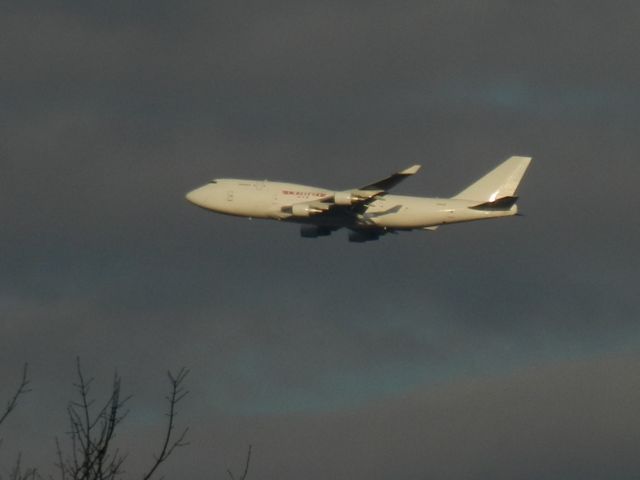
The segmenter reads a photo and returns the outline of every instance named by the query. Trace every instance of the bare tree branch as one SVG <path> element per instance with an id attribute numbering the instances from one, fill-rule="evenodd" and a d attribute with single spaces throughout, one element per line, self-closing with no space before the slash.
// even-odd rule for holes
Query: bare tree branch
<path id="1" fill-rule="evenodd" d="M 0 415 L 0 426 L 15 409 L 21 396 L 25 395 L 31 391 L 29 387 L 30 381 L 28 373 L 28 362 L 23 365 L 21 378 L 20 382 L 10 399 L 8 400 L 4 409 Z M 19 453 L 9 476 L 10 480 L 28 480 L 35 479 L 37 475 L 36 469 L 28 468 L 23 471 L 22 466 L 22 454 Z M 0 445 L 2 444 L 2 440 L 0 438 Z"/>
<path id="2" fill-rule="evenodd" d="M 176 448 L 188 445 L 185 440 L 188 430 L 187 426 L 176 439 L 174 435 L 175 425 L 175 421 L 177 414 L 176 406 L 189 392 L 183 388 L 182 384 L 190 371 L 184 367 L 179 370 L 178 374 L 174 376 L 171 371 L 167 372 L 171 385 L 171 392 L 166 398 L 169 405 L 167 415 L 167 425 L 164 439 L 159 454 L 155 456 L 155 461 L 149 470 L 143 476 L 143 480 L 149 480 L 158 468 L 173 452 Z"/>
<path id="3" fill-rule="evenodd" d="M 67 457 L 63 455 L 59 440 L 55 439 L 58 459 L 57 465 L 61 480 L 112 480 L 120 474 L 125 457 L 116 449 L 112 449 L 112 441 L 115 435 L 116 427 L 126 417 L 127 412 L 122 413 L 123 406 L 130 398 L 121 399 L 121 381 L 119 375 L 115 372 L 110 396 L 100 409 L 94 414 L 93 407 L 95 402 L 90 396 L 90 388 L 93 378 L 88 379 L 84 376 L 79 358 L 77 361 L 77 383 L 73 383 L 79 397 L 77 401 L 71 401 L 67 408 L 69 427 L 67 434 L 71 444 L 70 448 L 71 452 Z"/>
<path id="4" fill-rule="evenodd" d="M 67 405 L 68 430 L 66 434 L 67 438 L 67 446 L 56 437 L 55 441 L 57 478 L 61 480 L 115 480 L 124 474 L 123 465 L 127 455 L 116 448 L 113 443 L 118 425 L 129 413 L 123 409 L 130 397 L 123 397 L 120 376 L 115 372 L 110 394 L 104 403 L 97 405 L 91 394 L 91 387 L 94 379 L 85 376 L 79 358 L 76 358 L 76 380 L 73 384 L 76 395 Z M 149 470 L 143 474 L 143 480 L 150 480 L 157 472 L 159 468 L 174 452 L 177 448 L 188 445 L 186 439 L 188 428 L 180 431 L 176 430 L 177 406 L 189 392 L 184 387 L 184 382 L 189 373 L 189 369 L 183 368 L 174 375 L 171 371 L 167 372 L 171 387 L 169 394 L 165 397 L 168 405 L 166 415 L 166 425 L 159 450 Z M 4 409 L 0 411 L 0 425 L 16 407 L 21 396 L 30 391 L 29 386 L 28 365 L 25 363 L 20 383 Z M 10 472 L 9 480 L 42 480 L 42 476 L 33 468 L 25 469 L 22 465 L 22 456 L 18 455 L 17 459 Z M 247 477 L 251 453 L 250 446 L 245 467 L 241 480 Z M 54 480 L 53 476 L 49 475 L 47 480 Z"/>
<path id="5" fill-rule="evenodd" d="M 33 468 L 27 468 L 23 473 L 22 468 L 22 455 L 18 453 L 18 456 L 10 474 L 10 480 L 34 480 L 38 478 L 37 469 Z"/>
<path id="6" fill-rule="evenodd" d="M 252 449 L 252 445 L 249 445 L 247 453 L 247 457 L 245 463 L 244 470 L 242 475 L 236 479 L 232 471 L 228 469 L 227 472 L 231 480 L 246 480 L 247 475 L 248 475 L 251 458 Z"/>
<path id="7" fill-rule="evenodd" d="M 56 446 L 56 450 L 57 462 L 55 465 L 58 469 L 60 473 L 60 480 L 67 480 L 67 469 L 60 445 L 59 439 L 56 436 L 55 442 Z M 52 479 L 51 475 L 49 479 Z"/>
<path id="8" fill-rule="evenodd" d="M 0 417 L 0 424 L 2 424 L 13 410 L 16 408 L 19 398 L 23 395 L 31 391 L 29 387 L 30 381 L 28 375 L 28 365 L 26 362 L 23 367 L 22 375 L 20 383 L 10 400 L 8 401 L 4 411 Z"/>

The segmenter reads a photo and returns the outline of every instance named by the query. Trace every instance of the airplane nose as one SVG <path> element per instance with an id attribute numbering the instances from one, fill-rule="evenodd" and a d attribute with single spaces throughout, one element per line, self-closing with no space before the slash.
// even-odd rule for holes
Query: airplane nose
<path id="1" fill-rule="evenodd" d="M 194 203 L 194 194 L 192 190 L 185 195 L 185 199 L 190 202 L 193 203 Z"/>
<path id="2" fill-rule="evenodd" d="M 203 206 L 206 196 L 205 191 L 206 187 L 200 187 L 189 192 L 185 196 L 186 200 L 198 206 Z"/>

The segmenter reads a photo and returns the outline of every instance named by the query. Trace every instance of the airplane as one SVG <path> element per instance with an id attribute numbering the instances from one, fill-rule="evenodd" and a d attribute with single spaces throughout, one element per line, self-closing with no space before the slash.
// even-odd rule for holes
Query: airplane
<path id="1" fill-rule="evenodd" d="M 518 214 L 516 190 L 531 161 L 531 157 L 512 156 L 475 182 L 451 198 L 430 198 L 389 194 L 390 190 L 407 178 L 417 173 L 422 166 L 414 165 L 375 182 L 353 189 L 335 191 L 328 189 L 291 183 L 224 178 L 212 180 L 207 184 L 187 193 L 186 200 L 209 211 L 235 216 L 277 220 L 301 224 L 300 235 L 305 238 L 314 238 L 326 236 L 344 227 L 349 230 L 348 241 L 359 243 L 376 240 L 385 234 L 416 230 L 435 230 L 441 225 L 513 216 Z"/>

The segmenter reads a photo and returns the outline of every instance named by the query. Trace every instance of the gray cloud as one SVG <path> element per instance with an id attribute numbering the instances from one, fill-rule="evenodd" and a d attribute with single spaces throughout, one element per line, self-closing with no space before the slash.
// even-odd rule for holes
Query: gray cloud
<path id="1" fill-rule="evenodd" d="M 635 356 L 615 356 L 553 365 L 538 365 L 504 376 L 479 376 L 381 401 L 367 407 L 318 415 L 289 415 L 256 418 L 252 417 L 216 418 L 216 422 L 200 424 L 194 432 L 195 447 L 180 454 L 204 478 L 215 464 L 218 470 L 241 464 L 244 447 L 251 441 L 254 445 L 254 473 L 269 478 L 390 478 L 473 478 L 488 476 L 495 478 L 601 478 L 613 473 L 618 478 L 634 478 L 638 469 L 637 442 L 638 362 Z M 201 451 L 209 451 L 208 462 L 202 462 Z M 180 475 L 180 468 L 174 465 L 173 471 Z M 203 418 L 211 419 L 209 411 Z"/>
<path id="2" fill-rule="evenodd" d="M 132 416 L 132 431 L 162 408 L 154 405 L 164 369 L 184 364 L 192 367 L 193 404 L 202 422 L 220 426 L 221 438 L 201 436 L 193 458 L 214 444 L 221 450 L 216 471 L 248 441 L 260 443 L 256 474 L 286 478 L 318 476 L 361 478 L 422 477 L 471 478 L 475 476 L 594 478 L 638 470 L 627 439 L 637 437 L 632 408 L 617 397 L 593 397 L 611 370 L 624 377 L 634 368 L 601 358 L 637 347 L 637 226 L 632 219 L 638 173 L 637 50 L 632 37 L 638 26 L 638 8 L 627 1 L 604 8 L 572 2 L 546 5 L 506 2 L 294 2 L 192 2 L 82 3 L 28 2 L 2 7 L 0 146 L 2 173 L 0 180 L 0 297 L 2 378 L 13 378 L 23 361 L 31 362 L 37 388 L 19 419 L 34 426 L 22 433 L 15 425 L 2 436 L 20 439 L 25 450 L 46 450 L 49 439 L 29 437 L 38 423 L 50 438 L 61 426 L 48 409 L 63 408 L 77 354 L 99 378 L 108 378 L 115 367 L 126 372 L 143 412 Z M 521 189 L 524 219 L 440 229 L 436 234 L 399 235 L 371 245 L 350 246 L 341 235 L 318 243 L 299 240 L 295 226 L 219 217 L 194 209 L 183 201 L 185 191 L 216 176 L 267 178 L 347 188 L 419 161 L 425 168 L 400 191 L 428 195 L 451 195 L 510 154 L 532 154 L 535 161 Z M 407 417 L 396 423 L 402 394 L 419 388 L 427 400 L 409 410 L 440 425 L 428 435 Z M 605 417 L 583 436 L 569 405 L 580 404 L 591 414 L 618 410 L 620 417 Z M 437 387 L 499 375 L 504 387 Z M 577 360 L 581 387 L 563 385 L 567 360 Z M 455 419 L 466 411 L 476 412 L 471 437 Z M 514 390 L 540 396 L 537 407 L 516 402 Z M 499 405 L 517 405 L 501 430 Z M 543 373 L 531 373 L 527 365 L 549 363 Z M 369 403 L 389 399 L 374 415 Z M 531 430 L 523 444 L 508 441 Z M 200 463 L 175 461 L 179 470 Z"/>

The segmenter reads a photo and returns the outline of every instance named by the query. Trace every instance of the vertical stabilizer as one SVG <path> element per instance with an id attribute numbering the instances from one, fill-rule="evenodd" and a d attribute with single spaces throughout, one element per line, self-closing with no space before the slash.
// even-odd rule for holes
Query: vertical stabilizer
<path id="1" fill-rule="evenodd" d="M 503 197 L 511 197 L 513 196 L 525 172 L 531 161 L 531 157 L 513 156 L 508 159 L 464 190 L 452 198 L 477 201 L 492 202 Z"/>

